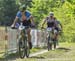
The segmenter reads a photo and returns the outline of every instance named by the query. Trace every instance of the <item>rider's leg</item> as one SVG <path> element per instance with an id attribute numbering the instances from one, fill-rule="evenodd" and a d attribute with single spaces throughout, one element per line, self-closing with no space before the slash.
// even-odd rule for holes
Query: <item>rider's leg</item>
<path id="1" fill-rule="evenodd" d="M 56 34 L 56 41 L 57 47 L 59 45 L 58 40 L 58 38 L 59 34 Z"/>
<path id="2" fill-rule="evenodd" d="M 54 34 L 56 34 L 55 37 L 56 43 L 58 47 L 58 43 L 59 31 L 58 26 L 56 29 L 57 32 Z"/>
<path id="3" fill-rule="evenodd" d="M 58 30 L 54 29 L 54 35 L 53 39 L 54 49 L 56 48 L 56 45 L 58 41 L 57 36 L 57 31 Z"/>
<path id="4" fill-rule="evenodd" d="M 31 33 L 31 29 L 29 28 L 27 29 L 28 41 L 30 49 L 32 48 L 31 38 L 30 31 Z M 26 21 L 28 20 L 23 20 L 25 21 L 21 21 L 23 22 L 23 26 L 30 26 L 30 22 L 31 24 L 30 20 Z"/>
<path id="5" fill-rule="evenodd" d="M 32 48 L 31 37 L 31 33 L 30 35 L 31 30 L 30 27 L 27 31 L 28 37 L 28 41 L 30 49 Z"/>

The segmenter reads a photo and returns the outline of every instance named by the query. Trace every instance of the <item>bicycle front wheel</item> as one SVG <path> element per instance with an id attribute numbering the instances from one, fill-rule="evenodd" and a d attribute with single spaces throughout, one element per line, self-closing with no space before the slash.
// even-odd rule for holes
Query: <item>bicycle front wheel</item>
<path id="1" fill-rule="evenodd" d="M 28 40 L 27 42 L 27 37 L 25 37 L 25 55 L 28 59 L 30 52 L 30 50 Z"/>
<path id="2" fill-rule="evenodd" d="M 51 50 L 52 50 L 52 41 L 49 35 L 48 40 L 48 44 L 47 45 L 48 51 Z"/>
<path id="3" fill-rule="evenodd" d="M 20 38 L 19 41 L 19 54 L 20 58 L 24 58 L 25 56 L 25 43 L 23 38 Z"/>

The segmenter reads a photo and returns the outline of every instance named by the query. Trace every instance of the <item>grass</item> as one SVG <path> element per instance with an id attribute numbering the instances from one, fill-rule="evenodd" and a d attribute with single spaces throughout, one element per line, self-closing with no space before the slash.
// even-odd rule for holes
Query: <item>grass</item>
<path id="1" fill-rule="evenodd" d="M 75 59 L 75 44 L 73 43 L 60 43 L 60 47 L 58 49 L 49 51 L 49 52 L 43 54 L 33 57 L 31 57 L 27 59 L 19 59 L 21 58 L 15 60 L 18 61 L 75 61 L 74 57 Z"/>
<path id="2" fill-rule="evenodd" d="M 0 60 L 4 60 L 3 61 L 7 59 L 8 60 L 9 58 L 9 60 L 18 58 L 19 60 L 19 56 L 18 52 L 10 54 L 8 56 L 4 57 L 5 55 L 4 54 L 0 54 Z M 39 51 L 44 50 L 40 48 L 34 48 L 30 50 L 30 52 L 31 54 Z M 4 55 L 4 56 L 3 57 L 3 55 Z"/>
<path id="3" fill-rule="evenodd" d="M 40 47 L 31 49 L 31 53 L 37 52 L 45 49 L 43 48 L 38 48 Z"/>
<path id="4" fill-rule="evenodd" d="M 20 59 L 17 53 L 15 54 L 11 54 L 7 57 L 5 58 L 1 57 L 0 60 L 0 61 L 4 60 L 3 61 L 7 59 L 11 60 L 22 61 L 75 61 L 74 57 L 75 59 L 75 43 L 70 43 L 64 42 L 66 43 L 62 43 L 58 44 L 61 46 L 55 50 L 52 50 L 46 53 L 36 56 L 28 58 Z M 34 48 L 31 50 L 31 54 L 32 53 L 42 50 L 41 48 Z"/>

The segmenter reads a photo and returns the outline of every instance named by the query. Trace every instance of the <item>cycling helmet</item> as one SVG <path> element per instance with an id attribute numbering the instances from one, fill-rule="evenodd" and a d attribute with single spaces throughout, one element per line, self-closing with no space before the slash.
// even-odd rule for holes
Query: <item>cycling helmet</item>
<path id="1" fill-rule="evenodd" d="M 50 16 L 54 16 L 54 13 L 52 12 L 50 12 Z"/>
<path id="2" fill-rule="evenodd" d="M 21 12 L 25 11 L 27 7 L 25 5 L 21 5 L 23 6 L 19 6 L 21 7 L 19 8 Z"/>

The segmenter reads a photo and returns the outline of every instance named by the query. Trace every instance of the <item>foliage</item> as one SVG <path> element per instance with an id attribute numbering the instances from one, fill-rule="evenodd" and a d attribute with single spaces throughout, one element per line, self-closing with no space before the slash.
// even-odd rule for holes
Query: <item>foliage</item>
<path id="1" fill-rule="evenodd" d="M 11 25 L 13 21 L 13 20 L 15 17 L 15 13 L 17 12 L 18 8 L 17 4 L 16 6 L 16 1 L 14 0 L 0 0 L 0 4 L 1 2 L 0 7 L 0 24 L 3 25 Z"/>
<path id="2" fill-rule="evenodd" d="M 66 0 L 68 1 L 62 0 L 64 1 L 60 0 L 45 0 L 47 1 L 43 0 L 33 0 L 32 6 L 34 7 L 30 8 L 30 10 L 35 17 L 35 21 L 39 23 L 38 25 L 41 26 L 41 25 L 43 21 L 42 20 L 47 16 L 48 16 L 50 11 L 53 11 L 55 14 L 55 18 L 56 16 L 58 20 L 62 23 L 63 27 L 63 35 L 60 40 L 62 41 L 66 41 L 70 42 L 73 41 L 74 42 L 75 37 L 74 39 L 75 29 L 74 25 L 75 21 L 74 22 L 75 18 L 75 15 L 74 17 L 75 13 L 75 3 L 74 5 L 75 1 L 73 0 Z M 45 24 L 45 26 L 46 26 L 46 25 Z"/>
<path id="3" fill-rule="evenodd" d="M 61 41 L 67 41 L 71 42 L 71 41 L 75 42 L 74 40 L 75 38 L 75 26 L 74 28 L 75 20 L 75 0 L 0 0 L 0 22 L 4 22 L 5 25 L 6 21 L 8 23 L 12 23 L 13 20 L 15 16 L 17 11 L 18 11 L 18 6 L 22 5 L 26 5 L 28 10 L 31 12 L 34 17 L 36 24 L 38 27 L 39 28 L 40 27 L 42 23 L 44 18 L 49 15 L 49 12 L 52 11 L 55 13 L 55 17 L 62 23 L 63 27 L 63 36 L 61 37 Z"/>

